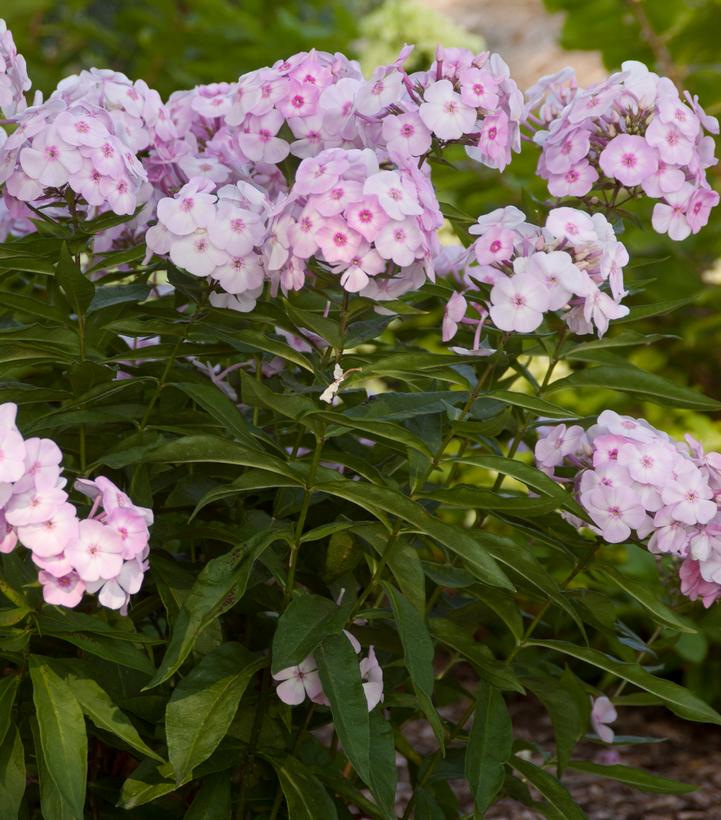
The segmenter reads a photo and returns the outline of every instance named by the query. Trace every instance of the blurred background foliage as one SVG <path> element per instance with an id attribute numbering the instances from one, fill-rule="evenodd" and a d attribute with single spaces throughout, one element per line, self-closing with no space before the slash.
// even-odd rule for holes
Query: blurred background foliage
<path id="1" fill-rule="evenodd" d="M 366 70 L 393 59 L 406 40 L 418 44 L 412 62 L 428 63 L 438 42 L 480 50 L 491 33 L 482 31 L 483 14 L 474 16 L 474 31 L 464 28 L 463 0 L 457 0 L 458 14 L 445 17 L 430 0 L 149 0 L 4 0 L 1 11 L 27 60 L 34 87 L 48 93 L 62 77 L 89 66 L 108 67 L 145 80 L 163 95 L 201 83 L 235 80 L 242 73 L 298 51 L 314 48 L 343 52 L 359 59 Z M 633 218 L 618 226 L 632 256 L 625 282 L 634 295 L 626 302 L 636 304 L 680 300 L 677 309 L 648 320 L 644 332 L 664 335 L 651 346 L 608 354 L 630 358 L 633 363 L 721 400 L 721 209 L 716 209 L 706 230 L 680 244 L 634 225 Z M 565 14 L 560 45 L 569 50 L 599 50 L 608 70 L 617 70 L 626 59 L 639 59 L 699 97 L 709 113 L 721 116 L 721 53 L 717 45 L 721 24 L 721 1 L 709 0 L 546 0 L 547 12 Z M 543 182 L 534 175 L 538 152 L 529 143 L 503 175 L 480 169 L 459 151 L 455 164 L 468 167 L 464 175 L 439 167 L 433 170 L 442 201 L 473 216 L 512 203 L 532 216 L 537 202 L 548 196 Z M 700 631 L 676 642 L 674 668 L 668 670 L 710 701 L 721 702 L 721 607 L 684 606 Z M 654 407 L 613 392 L 599 390 L 558 398 L 584 415 L 593 415 L 605 407 L 645 417 L 678 438 L 689 430 L 709 449 L 721 450 L 721 420 L 691 411 Z M 657 571 L 653 557 L 635 548 L 609 547 L 629 574 L 655 578 Z M 404 323 L 402 333 L 413 333 L 437 347 L 438 315 Z M 648 628 L 644 612 L 630 604 L 617 614 L 631 630 Z M 603 598 L 592 591 L 585 596 L 600 618 L 605 617 Z M 718 165 L 709 173 L 714 187 L 721 190 L 721 171 Z M 455 0 L 445 0 L 443 7 L 452 13 Z M 611 336 L 624 331 L 621 323 L 609 331 Z M 519 13 L 509 1 L 508 14 Z M 660 584 L 657 594 L 669 596 Z"/>

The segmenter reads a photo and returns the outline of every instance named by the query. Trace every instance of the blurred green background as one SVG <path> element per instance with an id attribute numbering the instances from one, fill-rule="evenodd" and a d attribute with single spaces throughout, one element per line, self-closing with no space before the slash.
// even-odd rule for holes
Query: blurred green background
<path id="1" fill-rule="evenodd" d="M 542 65 L 545 73 L 575 62 L 561 50 L 599 52 L 596 63 L 614 71 L 625 59 L 639 59 L 699 96 L 708 112 L 721 116 L 721 52 L 717 44 L 721 25 L 720 0 L 547 0 L 545 9 L 540 0 L 242 0 L 42 0 L 4 0 L 1 12 L 27 60 L 34 87 L 48 93 L 63 76 L 91 66 L 114 68 L 146 81 L 166 96 L 176 89 L 214 81 L 232 81 L 242 73 L 298 51 L 314 48 L 343 52 L 360 60 L 365 70 L 393 59 L 404 42 L 416 42 L 415 66 L 430 61 L 437 42 L 480 50 L 485 43 L 504 54 L 504 38 L 516 52 L 510 68 Z M 666 337 L 629 355 L 633 363 L 721 399 L 721 208 L 716 209 L 707 228 L 682 244 L 672 242 L 650 230 L 650 204 L 638 204 L 645 230 L 628 223 L 623 238 L 632 256 L 626 278 L 631 304 L 687 299 L 679 309 L 651 320 L 643 329 Z M 467 161 L 461 151 L 456 160 L 465 173 L 440 169 L 434 171 L 440 199 L 474 215 L 511 203 L 527 208 L 533 197 L 544 197 L 545 187 L 534 175 L 537 153 L 528 145 L 503 176 Z M 721 701 L 721 607 L 705 611 L 697 604 L 687 610 L 702 630 L 676 643 L 672 671 L 709 700 Z M 710 449 L 721 450 L 721 419 L 688 411 L 671 410 L 643 404 L 609 391 L 562 398 L 586 415 L 607 407 L 649 418 L 653 423 L 678 437 L 689 430 Z M 648 555 L 628 554 L 618 551 L 629 571 L 656 577 L 655 561 Z M 644 616 L 631 607 L 622 617 L 633 628 L 644 629 Z M 531 27 L 525 50 L 517 48 L 519 26 Z M 721 172 L 718 165 L 709 171 L 713 186 L 721 190 Z M 554 43 L 536 41 L 535 31 L 553 31 Z M 539 62 L 539 50 L 548 49 L 548 60 Z"/>

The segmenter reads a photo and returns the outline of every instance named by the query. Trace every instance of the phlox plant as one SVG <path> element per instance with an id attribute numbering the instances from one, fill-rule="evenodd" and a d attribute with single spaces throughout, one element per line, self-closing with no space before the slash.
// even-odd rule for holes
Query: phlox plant
<path id="1" fill-rule="evenodd" d="M 562 780 L 570 768 L 666 794 L 695 787 L 622 764 L 624 713 L 659 705 L 688 720 L 720 724 L 721 714 L 664 674 L 664 651 L 694 630 L 692 614 L 721 598 L 721 456 L 691 437 L 677 441 L 639 416 L 642 402 L 717 412 L 720 402 L 627 363 L 625 352 L 660 340 L 629 327 L 673 308 L 647 302 L 624 243 L 623 224 L 653 210 L 650 227 L 679 241 L 703 228 L 719 198 L 707 182 L 719 123 L 669 80 L 632 61 L 596 87 L 580 88 L 571 70 L 540 80 L 524 97 L 499 55 L 439 47 L 430 67 L 408 73 L 409 48 L 367 77 L 344 55 L 310 50 L 238 78 L 161 96 L 142 80 L 95 68 L 64 79 L 47 98 L 35 91 L 10 33 L 0 21 L 0 362 L 0 815 L 4 818 L 292 818 L 296 820 L 481 817 L 498 800 L 515 800 L 547 818 L 583 818 Z M 434 174 L 505 173 L 521 149 L 535 153 L 550 196 L 525 212 L 511 204 L 470 216 L 442 199 Z M 516 705 L 539 702 L 554 725 L 554 744 L 522 740 Z M 612 405 L 592 418 L 577 416 L 573 391 L 604 389 Z"/>

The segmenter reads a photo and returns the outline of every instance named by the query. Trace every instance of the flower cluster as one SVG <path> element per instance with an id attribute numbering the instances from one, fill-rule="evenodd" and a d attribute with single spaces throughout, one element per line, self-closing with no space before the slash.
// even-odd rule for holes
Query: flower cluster
<path id="1" fill-rule="evenodd" d="M 20 543 L 31 552 L 33 561 L 39 568 L 39 579 L 46 602 L 71 607 L 78 605 L 85 591 L 99 594 L 100 603 L 109 608 L 126 611 L 130 596 L 139 590 L 147 564 L 149 528 L 153 520 L 152 511 L 137 506 L 108 479 L 78 480 L 75 488 L 95 499 L 88 517 L 80 520 L 76 507 L 69 502 L 61 467 L 62 453 L 53 440 L 37 438 L 24 439 L 16 425 L 17 405 L 8 403 L 0 405 L 0 552 L 9 553 Z"/>
<path id="2" fill-rule="evenodd" d="M 221 287 L 223 292 L 211 294 L 211 303 L 244 312 L 252 310 L 263 288 L 264 274 L 263 261 L 258 249 L 266 239 L 267 205 L 265 196 L 251 185 L 243 182 L 224 186 L 214 195 L 214 183 L 201 177 L 195 177 L 178 191 L 176 196 L 161 199 L 157 207 L 158 223 L 147 230 L 146 241 L 149 251 L 162 255 L 169 255 L 174 264 L 195 276 L 207 278 Z"/>
<path id="3" fill-rule="evenodd" d="M 426 173 L 413 164 L 382 170 L 376 153 L 368 149 L 338 149 L 326 149 L 315 157 L 304 159 L 298 167 L 293 188 L 273 219 L 265 252 L 268 272 L 275 289 L 279 284 L 284 292 L 301 288 L 310 270 L 308 261 L 312 259 L 326 270 L 340 276 L 340 284 L 347 291 L 381 300 L 395 298 L 422 283 L 426 277 L 433 278 L 432 258 L 438 250 L 437 230 L 443 222 L 433 188 Z"/>
<path id="4" fill-rule="evenodd" d="M 428 70 L 408 75 L 402 66 L 412 50 L 408 45 L 393 64 L 377 68 L 371 77 L 361 84 L 355 103 L 357 114 L 368 125 L 362 134 L 366 145 L 384 145 L 389 156 L 396 161 L 418 160 L 436 147 L 440 149 L 454 143 L 464 145 L 469 156 L 491 168 L 503 170 L 510 161 L 512 150 L 520 151 L 520 124 L 523 108 L 523 98 L 504 61 L 496 54 L 485 52 L 475 55 L 468 49 L 438 47 L 435 60 Z"/>
<path id="5" fill-rule="evenodd" d="M 12 34 L 8 29 L 4 20 L 0 18 L 0 111 L 8 118 L 14 116 L 26 107 L 25 93 L 30 89 L 32 85 L 27 73 L 25 60 L 17 51 Z"/>
<path id="6" fill-rule="evenodd" d="M 293 706 L 300 705 L 307 697 L 314 703 L 328 707 L 329 701 L 323 690 L 317 664 L 312 654 L 297 666 L 289 667 L 273 674 L 273 678 L 279 682 L 275 692 L 284 703 Z M 359 665 L 363 688 L 369 712 L 383 700 L 383 671 L 377 660 L 373 646 L 370 646 L 366 657 L 361 660 Z M 357 639 L 349 632 L 345 630 L 345 634 L 357 655 L 361 653 L 361 646 Z"/>
<path id="7" fill-rule="evenodd" d="M 713 138 L 704 132 L 719 134 L 718 120 L 705 113 L 696 99 L 686 93 L 684 103 L 671 80 L 651 72 L 640 62 L 628 61 L 622 64 L 622 71 L 585 90 L 579 89 L 569 69 L 545 79 L 528 91 L 527 120 L 530 127 L 540 126 L 533 138 L 543 148 L 537 171 L 548 183 L 549 192 L 556 197 L 584 197 L 595 187 L 603 192 L 612 191 L 610 203 L 616 205 L 618 192 L 625 188 L 631 197 L 641 192 L 659 201 L 654 207 L 653 228 L 675 240 L 682 240 L 692 233 L 696 233 L 707 223 L 710 211 L 719 202 L 719 195 L 709 187 L 705 170 L 716 163 Z"/>
<path id="8" fill-rule="evenodd" d="M 352 143 L 357 136 L 352 117 L 354 96 L 362 79 L 358 66 L 343 55 L 314 51 L 300 53 L 267 67 L 247 73 L 234 83 L 214 83 L 172 93 L 168 101 L 168 110 L 175 133 L 169 138 L 158 138 L 145 163 L 151 180 L 168 194 L 194 176 L 204 176 L 216 183 L 250 181 L 267 191 L 273 197 L 286 190 L 285 180 L 276 166 L 291 154 L 300 158 L 316 155 L 324 148 Z"/>
<path id="9" fill-rule="evenodd" d="M 684 442 L 675 441 L 642 419 L 636 419 L 605 410 L 588 430 L 576 425 L 568 427 L 563 424 L 543 429 L 535 449 L 535 457 L 540 468 L 560 481 L 572 480 L 554 475 L 558 467 L 571 466 L 575 472 L 573 483 L 575 494 L 592 521 L 595 529 L 608 543 L 621 543 L 634 536 L 647 542 L 648 550 L 655 554 L 669 554 L 684 560 L 680 567 L 681 591 L 693 600 L 700 597 L 707 607 L 721 595 L 721 512 L 718 501 L 721 496 L 721 453 L 704 453 L 699 443 L 687 435 Z"/>
<path id="10" fill-rule="evenodd" d="M 59 97 L 49 99 L 46 103 L 27 109 L 16 118 L 17 126 L 0 148 L 0 182 L 5 182 L 6 193 L 22 202 L 37 204 L 42 201 L 58 199 L 52 192 L 58 193 L 67 186 L 92 207 L 111 210 L 118 214 L 132 214 L 141 200 L 150 194 L 145 171 L 133 148 L 124 142 L 109 113 L 86 102 L 67 103 Z"/>
<path id="11" fill-rule="evenodd" d="M 482 216 L 469 230 L 478 237 L 467 251 L 454 260 L 445 259 L 444 268 L 455 274 L 464 291 L 455 291 L 446 308 L 442 336 L 446 342 L 454 337 L 460 323 L 476 324 L 476 347 L 485 310 L 479 283 L 491 286 L 487 309 L 493 324 L 501 330 L 528 333 L 538 328 L 549 311 L 561 311 L 561 316 L 572 331 L 581 335 L 597 331 L 600 337 L 606 332 L 610 320 L 628 315 L 628 308 L 620 303 L 626 294 L 623 283 L 623 268 L 629 257 L 623 244 L 617 240 L 611 225 L 602 214 L 590 215 L 582 211 L 566 207 L 550 210 L 543 228 L 529 224 L 521 211 L 510 206 Z M 482 319 L 465 318 L 470 304 Z"/>

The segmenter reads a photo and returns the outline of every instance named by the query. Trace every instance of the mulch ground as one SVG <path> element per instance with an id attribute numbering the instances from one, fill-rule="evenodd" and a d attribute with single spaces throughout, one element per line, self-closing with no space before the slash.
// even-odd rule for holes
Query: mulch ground
<path id="1" fill-rule="evenodd" d="M 666 739 L 661 743 L 612 747 L 618 758 L 612 761 L 608 759 L 609 748 L 585 741 L 576 748 L 574 757 L 601 763 L 614 762 L 647 770 L 654 774 L 697 785 L 697 791 L 682 795 L 669 795 L 645 793 L 611 780 L 569 770 L 564 773 L 563 782 L 591 820 L 721 820 L 721 727 L 685 722 L 662 709 L 622 709 L 615 728 L 625 735 L 645 736 Z M 553 748 L 553 734 L 550 722 L 544 711 L 527 702 L 511 707 L 516 737 L 532 740 L 548 750 Z M 543 816 L 511 800 L 502 800 L 485 814 L 486 820 L 534 820 Z M 403 728 L 416 749 L 429 754 L 435 747 L 435 741 L 427 725 L 419 722 Z M 452 784 L 457 787 L 463 814 L 472 814 L 472 802 L 464 784 L 460 782 Z M 403 807 L 408 791 L 407 772 L 400 771 L 399 805 Z"/>

